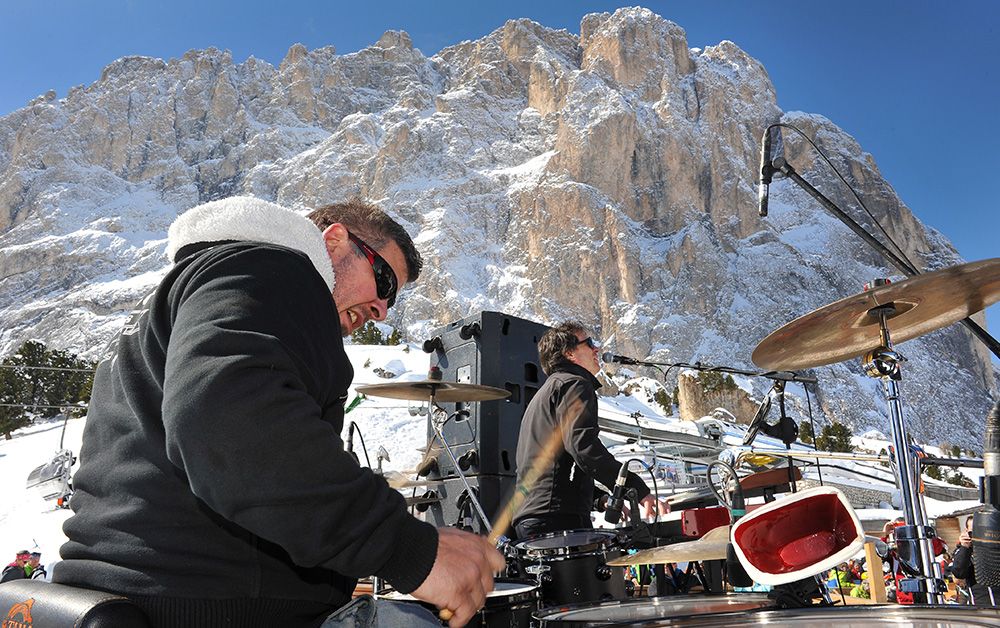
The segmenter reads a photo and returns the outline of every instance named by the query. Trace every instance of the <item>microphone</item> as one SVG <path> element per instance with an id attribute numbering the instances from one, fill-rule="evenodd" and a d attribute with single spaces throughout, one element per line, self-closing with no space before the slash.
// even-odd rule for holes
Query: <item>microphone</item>
<path id="1" fill-rule="evenodd" d="M 987 417 L 985 430 L 983 455 L 984 471 L 980 487 L 983 508 L 974 515 L 972 535 L 972 554 L 976 583 L 992 587 L 1000 586 L 1000 402 L 997 402 Z"/>
<path id="2" fill-rule="evenodd" d="M 773 168 L 770 162 L 771 150 L 771 130 L 769 126 L 764 132 L 762 139 L 761 149 L 760 172 L 758 195 L 759 217 L 766 217 L 768 213 L 768 203 L 769 185 L 772 181 Z"/>
<path id="3" fill-rule="evenodd" d="M 754 583 L 752 578 L 748 574 L 739 559 L 735 552 L 734 546 L 732 542 L 727 545 L 726 568 L 726 577 L 731 586 L 743 588 L 752 587 Z M 731 511 L 734 523 L 745 514 L 746 510 L 745 499 L 738 479 L 732 498 Z"/>
<path id="4" fill-rule="evenodd" d="M 602 361 L 606 363 L 618 363 L 628 365 L 634 365 L 639 364 L 639 361 L 633 358 L 613 354 L 609 352 L 604 352 L 601 357 Z"/>
<path id="5" fill-rule="evenodd" d="M 605 521 L 612 524 L 616 524 L 621 520 L 624 503 L 626 484 L 628 462 L 622 463 L 622 465 L 610 498 L 605 511 Z"/>

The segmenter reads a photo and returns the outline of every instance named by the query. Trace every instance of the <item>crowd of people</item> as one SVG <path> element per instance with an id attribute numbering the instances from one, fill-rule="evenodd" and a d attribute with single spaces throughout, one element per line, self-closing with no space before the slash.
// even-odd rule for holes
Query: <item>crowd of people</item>
<path id="1" fill-rule="evenodd" d="M 949 592 L 945 597 L 947 602 L 993 606 L 993 599 L 988 588 L 977 583 L 972 557 L 972 544 L 971 533 L 973 517 L 968 517 L 953 554 L 940 538 L 934 538 L 932 542 L 934 556 L 940 568 L 940 572 Z M 830 589 L 856 598 L 871 598 L 871 576 L 864 558 L 848 560 L 826 574 L 825 578 Z M 914 604 L 913 595 L 899 589 L 899 581 L 907 577 L 893 551 L 889 555 L 883 564 L 882 578 L 885 584 L 887 601 L 903 604 Z M 905 523 L 901 517 L 884 524 L 882 540 L 891 543 L 893 539 L 893 529 Z"/>
<path id="2" fill-rule="evenodd" d="M 4 568 L 0 577 L 0 583 L 5 582 L 22 579 L 39 579 L 43 580 L 47 579 L 47 573 L 44 567 L 40 563 L 41 553 L 36 551 L 21 550 L 16 552 L 15 559 Z"/>

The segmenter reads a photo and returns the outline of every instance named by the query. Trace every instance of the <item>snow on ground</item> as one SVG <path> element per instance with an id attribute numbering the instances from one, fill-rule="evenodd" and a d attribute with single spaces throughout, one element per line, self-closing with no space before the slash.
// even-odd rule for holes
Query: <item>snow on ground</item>
<path id="1" fill-rule="evenodd" d="M 42 561 L 51 573 L 51 564 L 58 559 L 58 548 L 65 540 L 60 526 L 71 513 L 43 500 L 36 491 L 24 488 L 29 471 L 51 459 L 60 447 L 64 421 L 57 419 L 18 430 L 11 441 L 0 440 L 0 559 L 9 562 L 18 549 L 42 551 Z M 427 439 L 426 404 L 373 397 L 360 400 L 346 415 L 343 436 L 345 443 L 351 420 L 357 424 L 360 437 L 355 437 L 354 450 L 365 465 L 365 449 L 372 466 L 376 466 L 376 453 L 381 446 L 389 453 L 389 460 L 382 465 L 385 470 L 403 471 L 415 468 Z M 691 422 L 665 416 L 653 396 L 662 385 L 648 377 L 615 382 L 630 394 L 599 398 L 600 415 L 629 425 L 703 436 L 709 431 L 718 430 L 725 446 L 740 447 L 746 428 L 733 422 L 731 413 L 719 410 L 713 417 Z M 426 380 L 429 356 L 414 345 L 386 346 L 348 345 L 346 349 L 355 369 L 354 385 Z M 824 467 L 825 480 L 847 482 L 854 486 L 890 492 L 893 488 L 889 470 L 874 463 L 837 461 L 838 469 Z M 64 447 L 79 453 L 85 419 L 71 419 L 66 423 Z M 943 502 L 927 499 L 927 511 L 932 517 L 977 505 L 975 501 Z M 889 444 L 879 433 L 867 433 L 855 439 L 855 444 L 876 452 Z M 893 519 L 899 512 L 889 509 L 859 509 L 863 519 Z M 754 447 L 783 448 L 781 442 L 761 434 L 754 443 Z M 623 445 L 615 452 L 624 458 L 635 454 L 637 444 Z M 978 469 L 962 469 L 973 480 L 982 473 Z M 806 470 L 805 477 L 812 479 L 817 477 L 813 466 Z M 349 391 L 348 405 L 357 398 L 354 388 Z M 806 445 L 794 444 L 794 450 L 811 451 Z M 928 454 L 941 455 L 937 448 L 927 447 Z"/>

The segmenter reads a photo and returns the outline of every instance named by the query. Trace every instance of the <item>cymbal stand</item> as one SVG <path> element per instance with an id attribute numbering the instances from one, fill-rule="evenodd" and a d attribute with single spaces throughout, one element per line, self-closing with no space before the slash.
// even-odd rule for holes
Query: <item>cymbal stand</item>
<path id="1" fill-rule="evenodd" d="M 881 380 L 886 397 L 890 414 L 890 426 L 895 454 L 895 466 L 897 485 L 901 493 L 901 500 L 907 525 L 896 528 L 897 551 L 901 560 L 911 574 L 918 577 L 903 579 L 900 584 L 904 591 L 926 594 L 927 602 L 931 604 L 942 604 L 943 583 L 938 579 L 934 565 L 931 541 L 935 531 L 928 525 L 919 490 L 919 476 L 914 472 L 918 467 L 914 458 L 910 453 L 908 439 L 903 419 L 898 382 L 901 378 L 900 363 L 905 359 L 893 349 L 887 323 L 888 318 L 896 311 L 892 303 L 868 310 L 869 315 L 877 319 L 880 332 L 881 346 L 867 353 L 862 359 L 866 375 Z"/>
<path id="2" fill-rule="evenodd" d="M 430 389 L 429 402 L 429 410 L 430 422 L 439 441 L 447 453 L 453 464 L 456 471 L 464 486 L 469 499 L 476 511 L 488 533 L 492 533 L 492 527 L 475 492 L 474 492 L 444 434 L 442 428 L 448 417 L 446 412 L 436 406 L 435 401 L 436 385 L 432 385 Z"/>

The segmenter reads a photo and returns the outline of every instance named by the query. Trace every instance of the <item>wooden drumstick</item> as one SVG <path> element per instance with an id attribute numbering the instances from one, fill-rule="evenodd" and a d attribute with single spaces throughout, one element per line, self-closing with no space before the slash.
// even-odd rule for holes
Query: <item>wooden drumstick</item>
<path id="1" fill-rule="evenodd" d="M 499 539 L 504 536 L 511 526 L 513 514 L 523 502 L 544 470 L 554 461 L 561 449 L 563 433 L 574 424 L 582 413 L 584 406 L 583 401 L 578 397 L 571 401 L 563 418 L 553 431 L 542 450 L 524 475 L 523 481 L 517 484 L 512 494 L 488 537 L 491 544 L 496 545 Z M 441 620 L 447 622 L 454 616 L 454 612 L 448 609 L 441 609 L 438 614 Z"/>

